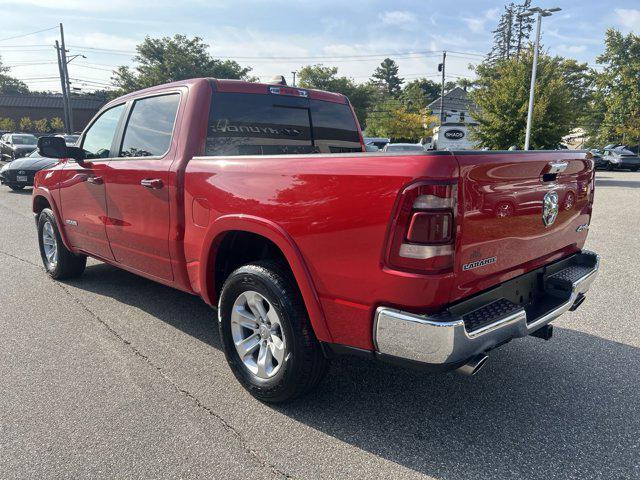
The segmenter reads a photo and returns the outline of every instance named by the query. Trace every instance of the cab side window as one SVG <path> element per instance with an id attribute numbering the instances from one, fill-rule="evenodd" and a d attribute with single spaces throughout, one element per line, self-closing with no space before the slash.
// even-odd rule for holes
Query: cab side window
<path id="1" fill-rule="evenodd" d="M 180 99 L 180 94 L 168 94 L 136 100 L 128 120 L 119 157 L 135 157 L 162 156 L 169 150 L 175 121 Z"/>
<path id="2" fill-rule="evenodd" d="M 91 125 L 85 134 L 83 139 L 82 146 L 86 159 L 100 159 L 109 158 L 111 146 L 121 117 L 125 108 L 125 103 L 111 108 L 101 114 L 99 118 Z"/>

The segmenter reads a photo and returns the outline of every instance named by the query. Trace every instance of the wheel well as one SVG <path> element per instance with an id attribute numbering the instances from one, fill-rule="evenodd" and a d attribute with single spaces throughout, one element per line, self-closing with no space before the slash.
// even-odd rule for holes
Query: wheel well
<path id="1" fill-rule="evenodd" d="M 214 269 L 215 275 L 215 288 L 216 298 L 220 294 L 223 285 L 228 276 L 235 270 L 241 266 L 250 263 L 261 260 L 272 260 L 276 261 L 286 268 L 293 278 L 289 264 L 285 256 L 278 246 L 268 239 L 260 235 L 244 231 L 231 231 L 226 233 L 216 248 Z"/>
<path id="2" fill-rule="evenodd" d="M 34 198 L 33 205 L 33 212 L 39 214 L 43 209 L 47 208 L 51 208 L 50 204 L 49 203 L 45 197 L 41 196 L 37 196 Z"/>

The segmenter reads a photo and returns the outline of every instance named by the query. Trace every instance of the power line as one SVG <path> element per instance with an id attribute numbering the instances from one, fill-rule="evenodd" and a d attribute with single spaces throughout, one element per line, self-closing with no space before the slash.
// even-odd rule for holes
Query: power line
<path id="1" fill-rule="evenodd" d="M 394 52 L 367 54 L 337 55 L 311 56 L 274 56 L 270 57 L 258 56 L 222 56 L 214 55 L 217 59 L 233 59 L 241 61 L 254 61 L 258 63 L 277 61 L 307 61 L 322 60 L 329 61 L 365 59 L 373 59 L 385 57 L 403 58 L 440 56 L 441 50 L 426 50 L 422 51 L 414 51 Z M 80 50 L 88 50 L 117 55 L 136 55 L 138 52 L 128 50 L 112 49 L 96 47 L 90 47 L 75 45 L 68 45 L 72 48 Z M 472 52 L 460 52 L 450 52 L 459 55 L 485 58 L 485 55 Z"/>
<path id="2" fill-rule="evenodd" d="M 100 71 L 113 72 L 114 69 L 108 69 L 104 68 L 96 67 L 91 66 L 82 64 L 83 63 L 75 63 L 74 66 L 76 66 L 89 69 L 96 70 Z"/>
<path id="3" fill-rule="evenodd" d="M 36 47 L 51 47 L 51 45 L 47 44 L 19 44 L 15 45 L 0 45 L 0 48 L 17 48 Z"/>
<path id="4" fill-rule="evenodd" d="M 58 26 L 54 26 L 54 27 L 47 28 L 23 34 L 8 37 L 0 39 L 0 42 L 13 39 L 36 34 L 51 30 L 53 30 L 58 28 Z"/>

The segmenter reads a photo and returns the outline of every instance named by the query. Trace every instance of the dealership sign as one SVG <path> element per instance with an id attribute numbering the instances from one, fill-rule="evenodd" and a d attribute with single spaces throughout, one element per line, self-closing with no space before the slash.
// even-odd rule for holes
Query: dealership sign
<path id="1" fill-rule="evenodd" d="M 459 129 L 452 129 L 444 132 L 444 137 L 450 140 L 459 140 L 465 137 L 465 132 Z"/>

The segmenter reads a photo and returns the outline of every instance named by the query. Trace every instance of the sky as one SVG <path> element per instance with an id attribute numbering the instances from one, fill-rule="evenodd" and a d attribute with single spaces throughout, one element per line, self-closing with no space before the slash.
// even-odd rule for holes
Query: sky
<path id="1" fill-rule="evenodd" d="M 338 67 L 339 73 L 360 82 L 366 81 L 386 55 L 396 60 L 400 68 L 400 76 L 408 81 L 420 77 L 439 79 L 437 68 L 443 50 L 447 50 L 447 80 L 463 77 L 474 78 L 468 66 L 479 62 L 491 48 L 492 34 L 505 3 L 479 0 L 438 1 L 424 0 L 377 1 L 373 0 L 327 0 L 314 2 L 299 0 L 157 0 L 153 2 L 130 0 L 0 0 L 3 27 L 0 36 L 0 55 L 4 64 L 11 67 L 10 74 L 24 81 L 34 90 L 60 91 L 54 43 L 59 37 L 57 25 L 63 22 L 69 55 L 85 55 L 69 63 L 69 73 L 74 87 L 87 91 L 108 86 L 112 69 L 119 65 L 130 65 L 137 44 L 146 37 L 172 36 L 177 33 L 202 37 L 215 57 L 235 59 L 244 66 L 252 66 L 252 74 L 265 81 L 281 73 L 291 82 L 291 72 L 311 63 Z M 640 34 L 640 0 L 547 0 L 533 4 L 544 8 L 561 7 L 562 11 L 543 19 L 542 44 L 549 53 L 573 58 L 596 67 L 595 59 L 603 50 L 604 31 L 611 27 Z"/>

